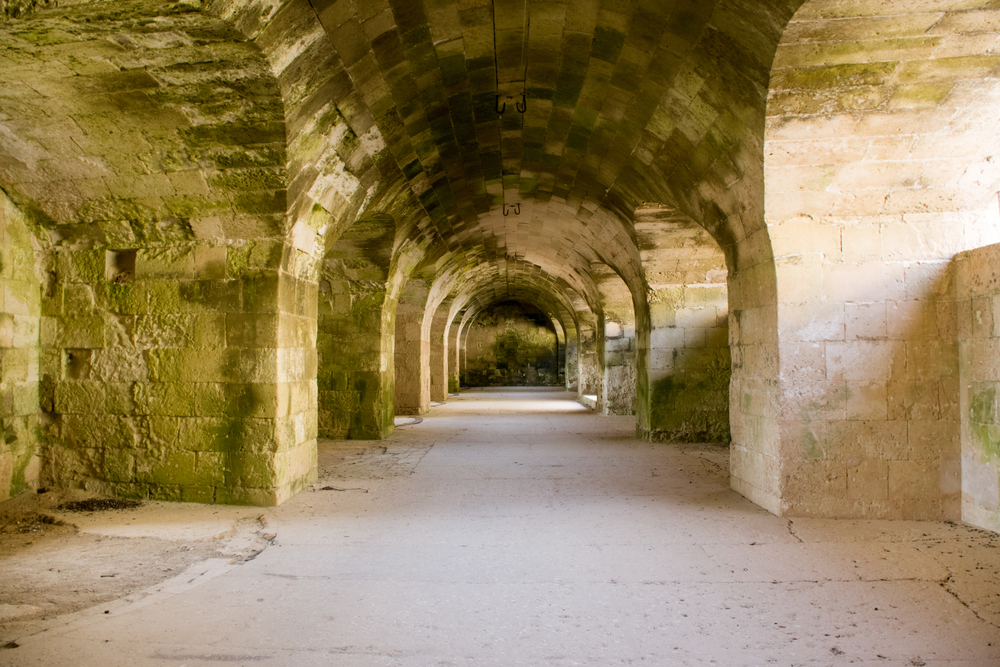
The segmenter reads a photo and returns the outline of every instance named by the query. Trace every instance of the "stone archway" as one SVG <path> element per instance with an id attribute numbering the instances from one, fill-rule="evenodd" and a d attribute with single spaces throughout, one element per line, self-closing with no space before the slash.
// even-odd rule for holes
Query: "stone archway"
<path id="1" fill-rule="evenodd" d="M 957 9 L 920 5 L 880 8 L 815 0 L 802 5 L 784 32 L 771 74 L 765 147 L 766 216 L 775 255 L 779 373 L 777 450 L 769 457 L 778 467 L 779 512 L 792 515 L 925 519 L 959 519 L 961 410 L 958 317 L 952 260 L 959 252 L 1000 240 L 996 196 L 1000 175 L 995 155 L 1000 149 L 996 136 L 999 58 L 991 52 L 998 39 L 994 11 L 970 2 Z"/>

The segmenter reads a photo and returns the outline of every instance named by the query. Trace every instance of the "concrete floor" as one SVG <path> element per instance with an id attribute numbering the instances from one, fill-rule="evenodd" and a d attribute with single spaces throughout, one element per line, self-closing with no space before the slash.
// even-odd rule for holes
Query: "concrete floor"
<path id="1" fill-rule="evenodd" d="M 633 417 L 596 417 L 559 391 L 467 392 L 401 428 L 386 442 L 329 443 L 321 449 L 321 483 L 267 514 L 278 532 L 273 546 L 242 566 L 212 560 L 150 593 L 48 622 L 42 632 L 19 639 L 19 649 L 0 651 L 3 665 L 335 665 L 339 666 L 494 665 L 1000 665 L 1000 544 L 995 535 L 948 524 L 780 519 L 765 512 L 728 489 L 726 449 L 653 445 L 635 440 Z"/>

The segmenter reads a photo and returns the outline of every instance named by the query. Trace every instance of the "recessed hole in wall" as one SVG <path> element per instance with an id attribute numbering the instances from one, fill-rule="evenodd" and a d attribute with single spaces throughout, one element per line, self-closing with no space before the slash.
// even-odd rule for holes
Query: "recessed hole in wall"
<path id="1" fill-rule="evenodd" d="M 123 284 L 131 282 L 134 279 L 136 263 L 136 250 L 108 250 L 106 253 L 106 277 L 108 281 L 117 284 Z"/>
<path id="2" fill-rule="evenodd" d="M 76 380 L 88 379 L 89 375 L 91 362 L 91 353 L 89 349 L 68 349 L 64 351 L 64 374 L 67 379 Z"/>

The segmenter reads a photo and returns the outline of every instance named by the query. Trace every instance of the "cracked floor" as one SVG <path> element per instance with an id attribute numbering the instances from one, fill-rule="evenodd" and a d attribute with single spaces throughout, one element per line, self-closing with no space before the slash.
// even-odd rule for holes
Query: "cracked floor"
<path id="1" fill-rule="evenodd" d="M 379 443 L 327 442 L 321 446 L 319 482 L 267 516 L 278 537 L 253 560 L 240 564 L 206 563 L 145 597 L 138 596 L 42 623 L 17 639 L 18 648 L 0 651 L 1 665 L 64 664 L 69 655 L 77 665 L 206 665 L 212 664 L 390 666 L 443 665 L 937 665 L 1000 665 L 1000 536 L 959 525 L 912 522 L 779 519 L 729 490 L 725 447 L 652 445 L 635 439 L 633 418 L 594 416 L 558 390 L 463 393 Z"/>

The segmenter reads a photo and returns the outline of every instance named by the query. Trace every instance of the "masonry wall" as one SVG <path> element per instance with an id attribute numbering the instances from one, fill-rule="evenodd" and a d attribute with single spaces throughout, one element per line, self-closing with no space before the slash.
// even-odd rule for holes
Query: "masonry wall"
<path id="1" fill-rule="evenodd" d="M 731 376 L 731 357 L 729 348 L 727 270 L 724 254 L 714 239 L 702 228 L 672 209 L 650 207 L 636 213 L 635 228 L 643 263 L 650 314 L 649 390 L 649 425 L 641 434 L 653 440 L 672 442 L 730 442 L 729 391 Z"/>
<path id="2" fill-rule="evenodd" d="M 997 39 L 995 11 L 969 13 L 934 4 L 863 7 L 819 0 L 805 4 L 789 25 L 777 52 L 771 77 L 765 150 L 766 214 L 776 277 L 778 341 L 778 426 L 781 514 L 815 516 L 926 519 L 958 519 L 960 498 L 960 389 L 952 259 L 956 253 L 997 240 L 996 182 L 997 73 L 1000 60 L 991 50 Z"/>
<path id="3" fill-rule="evenodd" d="M 974 526 L 1000 532 L 1000 381 L 1000 266 L 1000 245 L 991 245 L 957 255 L 955 264 L 957 289 L 957 324 L 959 344 L 959 411 L 961 422 L 961 519 Z"/>
<path id="4" fill-rule="evenodd" d="M 466 340 L 466 367 L 462 382 L 466 386 L 554 386 L 564 383 L 564 370 L 560 368 L 556 333 L 551 324 L 540 310 L 526 304 L 516 303 L 502 303 L 484 310 L 471 324 Z"/>
<path id="5" fill-rule="evenodd" d="M 40 399 L 48 461 L 44 469 L 46 483 L 130 497 L 272 505 L 294 494 L 310 478 L 309 432 L 292 403 L 308 405 L 308 359 L 282 348 L 284 339 L 303 349 L 309 345 L 310 316 L 293 296 L 285 310 L 279 305 L 290 275 L 286 242 L 285 139 L 280 91 L 259 51 L 224 23 L 186 8 L 157 2 L 133 2 L 108 8 L 84 5 L 39 15 L 3 37 L 10 56 L 0 62 L 8 125 L 19 140 L 3 143 L 3 181 L 22 210 L 47 230 L 49 244 L 42 257 Z"/>
<path id="6" fill-rule="evenodd" d="M 41 450 L 39 442 L 39 343 L 41 286 L 35 274 L 36 258 L 27 222 L 10 200 L 0 190 L 0 500 L 38 486 L 41 469 Z"/>
<path id="7" fill-rule="evenodd" d="M 431 398 L 431 353 L 432 347 L 429 330 L 424 330 L 423 323 L 429 288 L 428 282 L 415 277 L 407 281 L 396 308 L 394 340 L 395 392 L 395 414 L 408 415 L 420 415 L 429 409 Z"/>
<path id="8" fill-rule="evenodd" d="M 636 324 L 632 295 L 624 281 L 608 265 L 592 262 L 591 269 L 600 295 L 603 315 L 603 354 L 598 360 L 601 372 L 601 391 L 598 395 L 598 403 L 604 414 L 617 415 L 636 415 L 636 361 L 638 348 L 636 336 Z"/>
<path id="9" fill-rule="evenodd" d="M 394 342 L 396 304 L 389 293 L 390 268 L 395 224 L 391 218 L 381 216 L 355 223 L 326 255 L 320 269 L 317 349 L 318 353 L 318 370 L 319 434 L 326 438 L 378 439 L 386 437 L 393 430 L 395 397 Z"/>

